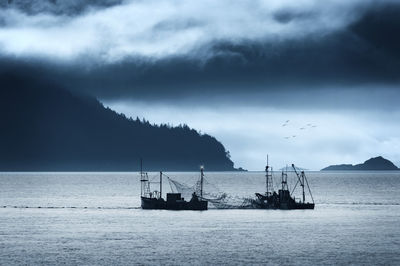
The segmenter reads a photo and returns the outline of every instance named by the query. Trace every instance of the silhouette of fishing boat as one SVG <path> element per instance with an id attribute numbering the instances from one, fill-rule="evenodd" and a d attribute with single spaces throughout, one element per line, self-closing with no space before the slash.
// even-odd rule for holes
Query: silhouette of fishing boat
<path id="1" fill-rule="evenodd" d="M 208 210 L 208 201 L 204 200 L 203 195 L 203 186 L 204 170 L 202 166 L 200 170 L 201 171 L 200 186 L 200 195 L 197 195 L 196 192 L 193 192 L 190 201 L 186 201 L 181 195 L 181 193 L 166 193 L 166 201 L 162 196 L 162 179 L 164 174 L 160 170 L 159 181 L 157 182 L 150 182 L 147 172 L 143 172 L 142 167 L 142 160 L 141 162 L 141 170 L 140 174 L 141 188 L 141 209 L 154 209 L 177 210 Z M 159 191 L 151 191 L 150 187 L 151 183 L 159 183 Z"/>
<path id="2" fill-rule="evenodd" d="M 308 182 L 307 178 L 304 171 L 298 172 L 293 163 L 292 167 L 297 177 L 297 182 L 290 193 L 287 181 L 287 170 L 286 172 L 282 170 L 281 181 L 281 187 L 277 194 L 273 187 L 272 167 L 270 171 L 267 158 L 266 175 L 266 192 L 263 194 L 259 193 L 255 193 L 256 197 L 252 202 L 253 208 L 266 209 L 282 209 L 286 210 L 301 209 L 314 209 L 315 205 L 313 197 Z M 292 195 L 296 188 L 299 184 L 302 189 L 302 198 L 297 201 Z M 307 186 L 309 194 L 312 200 L 312 203 L 305 201 L 305 187 Z"/>

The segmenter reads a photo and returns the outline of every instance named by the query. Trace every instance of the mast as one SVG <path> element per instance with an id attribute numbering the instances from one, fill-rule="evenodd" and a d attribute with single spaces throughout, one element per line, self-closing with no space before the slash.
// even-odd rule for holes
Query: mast
<path id="1" fill-rule="evenodd" d="M 140 158 L 140 173 L 141 189 L 141 196 L 144 196 L 143 192 L 144 190 L 144 185 L 145 185 L 144 183 L 145 181 L 143 177 L 143 171 L 142 158 Z"/>
<path id="2" fill-rule="evenodd" d="M 301 172 L 302 180 L 302 185 L 301 183 L 302 189 L 303 199 L 303 203 L 305 203 L 305 197 L 304 184 L 305 186 L 304 181 L 305 175 L 304 171 Z"/>
<path id="3" fill-rule="evenodd" d="M 140 172 L 141 190 L 141 196 L 146 197 L 146 196 L 150 196 L 151 198 L 150 192 L 150 188 L 149 179 L 147 173 L 143 172 L 143 161 L 141 157 L 140 160 Z"/>
<path id="4" fill-rule="evenodd" d="M 140 172 L 142 176 L 143 171 L 142 170 L 143 166 L 142 168 L 142 158 L 140 158 Z"/>
<path id="5" fill-rule="evenodd" d="M 311 190 L 309 186 L 307 178 L 304 171 L 301 171 L 301 174 L 299 175 L 295 168 L 294 164 L 292 164 L 292 168 L 293 168 L 296 175 L 298 179 L 291 193 L 291 195 L 294 191 L 298 183 L 300 183 L 300 186 L 302 186 L 302 189 L 303 203 L 305 203 L 305 184 L 307 184 L 307 187 L 311 198 L 314 204 L 314 200 L 312 195 Z"/>
<path id="6" fill-rule="evenodd" d="M 160 171 L 160 194 L 159 198 L 162 198 L 162 171 Z"/>
<path id="7" fill-rule="evenodd" d="M 287 190 L 288 190 L 287 179 L 287 165 L 286 167 L 286 173 L 283 169 L 282 172 L 282 178 L 281 183 L 282 187 L 282 191 Z"/>
<path id="8" fill-rule="evenodd" d="M 268 178 L 269 174 L 268 176 L 269 164 L 269 159 L 267 154 L 267 165 L 265 170 L 266 172 L 266 193 L 268 194 L 269 189 L 268 185 L 269 186 Z"/>
<path id="9" fill-rule="evenodd" d="M 295 187 L 293 189 L 292 194 L 293 192 L 296 187 L 299 182 L 302 189 L 303 203 L 305 203 L 305 189 L 304 191 L 305 183 L 305 175 L 304 171 L 301 171 L 301 174 L 299 175 L 294 164 L 292 164 L 292 168 L 293 168 L 296 175 L 298 179 L 298 181 L 296 183 Z"/>
<path id="10" fill-rule="evenodd" d="M 204 168 L 202 165 L 200 168 L 201 173 L 200 186 L 200 197 L 204 196 L 203 195 L 203 182 L 204 174 L 203 172 Z"/>
<path id="11" fill-rule="evenodd" d="M 272 166 L 271 169 L 271 174 L 269 171 L 270 166 L 269 165 L 269 157 L 267 154 L 267 165 L 265 169 L 266 173 L 266 195 L 267 195 L 271 194 L 272 196 L 273 191 L 273 187 L 272 170 Z"/>

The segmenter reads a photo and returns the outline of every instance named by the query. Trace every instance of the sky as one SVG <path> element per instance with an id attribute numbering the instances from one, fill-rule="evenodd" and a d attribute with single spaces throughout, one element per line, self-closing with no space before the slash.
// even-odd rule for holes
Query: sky
<path id="1" fill-rule="evenodd" d="M 400 109 L 398 101 L 400 94 L 400 3 L 395 0 L 329 0 L 325 1 L 309 0 L 240 0 L 200 1 L 178 0 L 99 0 L 83 1 L 32 0 L 0 0 L 0 72 L 10 71 L 47 80 L 74 91 L 92 95 L 111 108 L 132 117 L 143 117 L 153 123 L 186 124 L 200 131 L 214 136 L 224 144 L 236 166 L 252 170 L 263 170 L 268 153 L 272 165 L 277 169 L 292 163 L 308 169 L 319 169 L 331 164 L 348 163 L 360 163 L 371 157 L 382 155 L 400 166 Z"/>

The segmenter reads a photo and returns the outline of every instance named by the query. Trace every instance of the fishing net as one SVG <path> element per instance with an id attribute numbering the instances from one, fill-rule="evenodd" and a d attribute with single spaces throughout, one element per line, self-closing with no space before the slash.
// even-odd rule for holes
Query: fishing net
<path id="1" fill-rule="evenodd" d="M 300 179 L 304 173 L 297 170 L 301 174 L 298 174 L 294 171 L 290 171 L 287 167 L 285 172 L 283 170 L 280 184 L 278 179 L 273 177 L 273 173 L 271 171 L 270 177 L 271 179 L 269 183 L 270 186 L 269 193 L 256 193 L 256 197 L 242 197 L 230 195 L 222 191 L 214 184 L 208 181 L 207 177 L 203 176 L 203 188 L 202 199 L 206 200 L 213 206 L 209 206 L 219 209 L 245 209 L 260 208 L 260 206 L 265 205 L 266 198 L 277 194 L 275 189 L 289 190 L 291 196 L 295 199 L 301 197 L 298 193 Z M 199 197 L 201 194 L 201 175 L 194 185 L 190 186 L 184 183 L 175 180 L 167 176 L 172 192 L 181 194 L 186 199 L 190 199 L 195 192 Z M 310 195 L 313 202 L 314 202 L 311 192 L 309 188 L 307 180 L 304 175 L 305 184 L 308 188 L 309 195 Z M 289 183 L 296 184 L 290 189 Z M 289 176 L 293 181 L 288 181 Z M 298 189 L 296 194 L 296 185 Z"/>
<path id="2" fill-rule="evenodd" d="M 214 208 L 221 209 L 234 209 L 253 208 L 254 203 L 254 199 L 235 196 L 232 196 L 226 193 L 221 191 L 213 184 L 208 181 L 207 178 L 203 177 L 203 194 L 202 199 L 206 200 L 212 204 Z M 200 195 L 201 185 L 200 177 L 197 181 L 192 187 L 184 183 L 180 182 L 168 177 L 168 181 L 169 181 L 172 192 L 177 193 L 181 193 L 182 197 L 190 199 L 194 192 L 198 195 Z"/>

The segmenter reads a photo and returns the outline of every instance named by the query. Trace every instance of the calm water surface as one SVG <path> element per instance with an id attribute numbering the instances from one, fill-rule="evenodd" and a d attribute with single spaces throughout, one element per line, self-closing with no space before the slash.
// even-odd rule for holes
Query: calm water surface
<path id="1" fill-rule="evenodd" d="M 297 210 L 291 211 L 269 210 L 211 210 L 202 212 L 184 211 L 156 211 L 140 209 L 138 173 L 0 173 L 0 265 L 25 264 L 75 265 L 146 264 L 193 264 L 197 265 L 212 264 L 280 264 L 297 265 L 311 264 L 400 265 L 400 172 L 311 172 L 307 174 L 316 204 L 316 210 Z M 251 196 L 257 191 L 264 191 L 264 178 L 262 172 L 239 173 L 207 173 L 207 179 L 229 195 L 241 197 Z M 193 184 L 198 177 L 198 173 L 167 173 L 168 175 L 188 184 Z M 164 182 L 164 191 L 169 191 L 168 183 Z M 149 173 L 156 181 L 158 173 Z M 289 180 L 293 184 L 294 177 L 290 175 Z M 279 175 L 274 180 L 278 183 Z"/>

